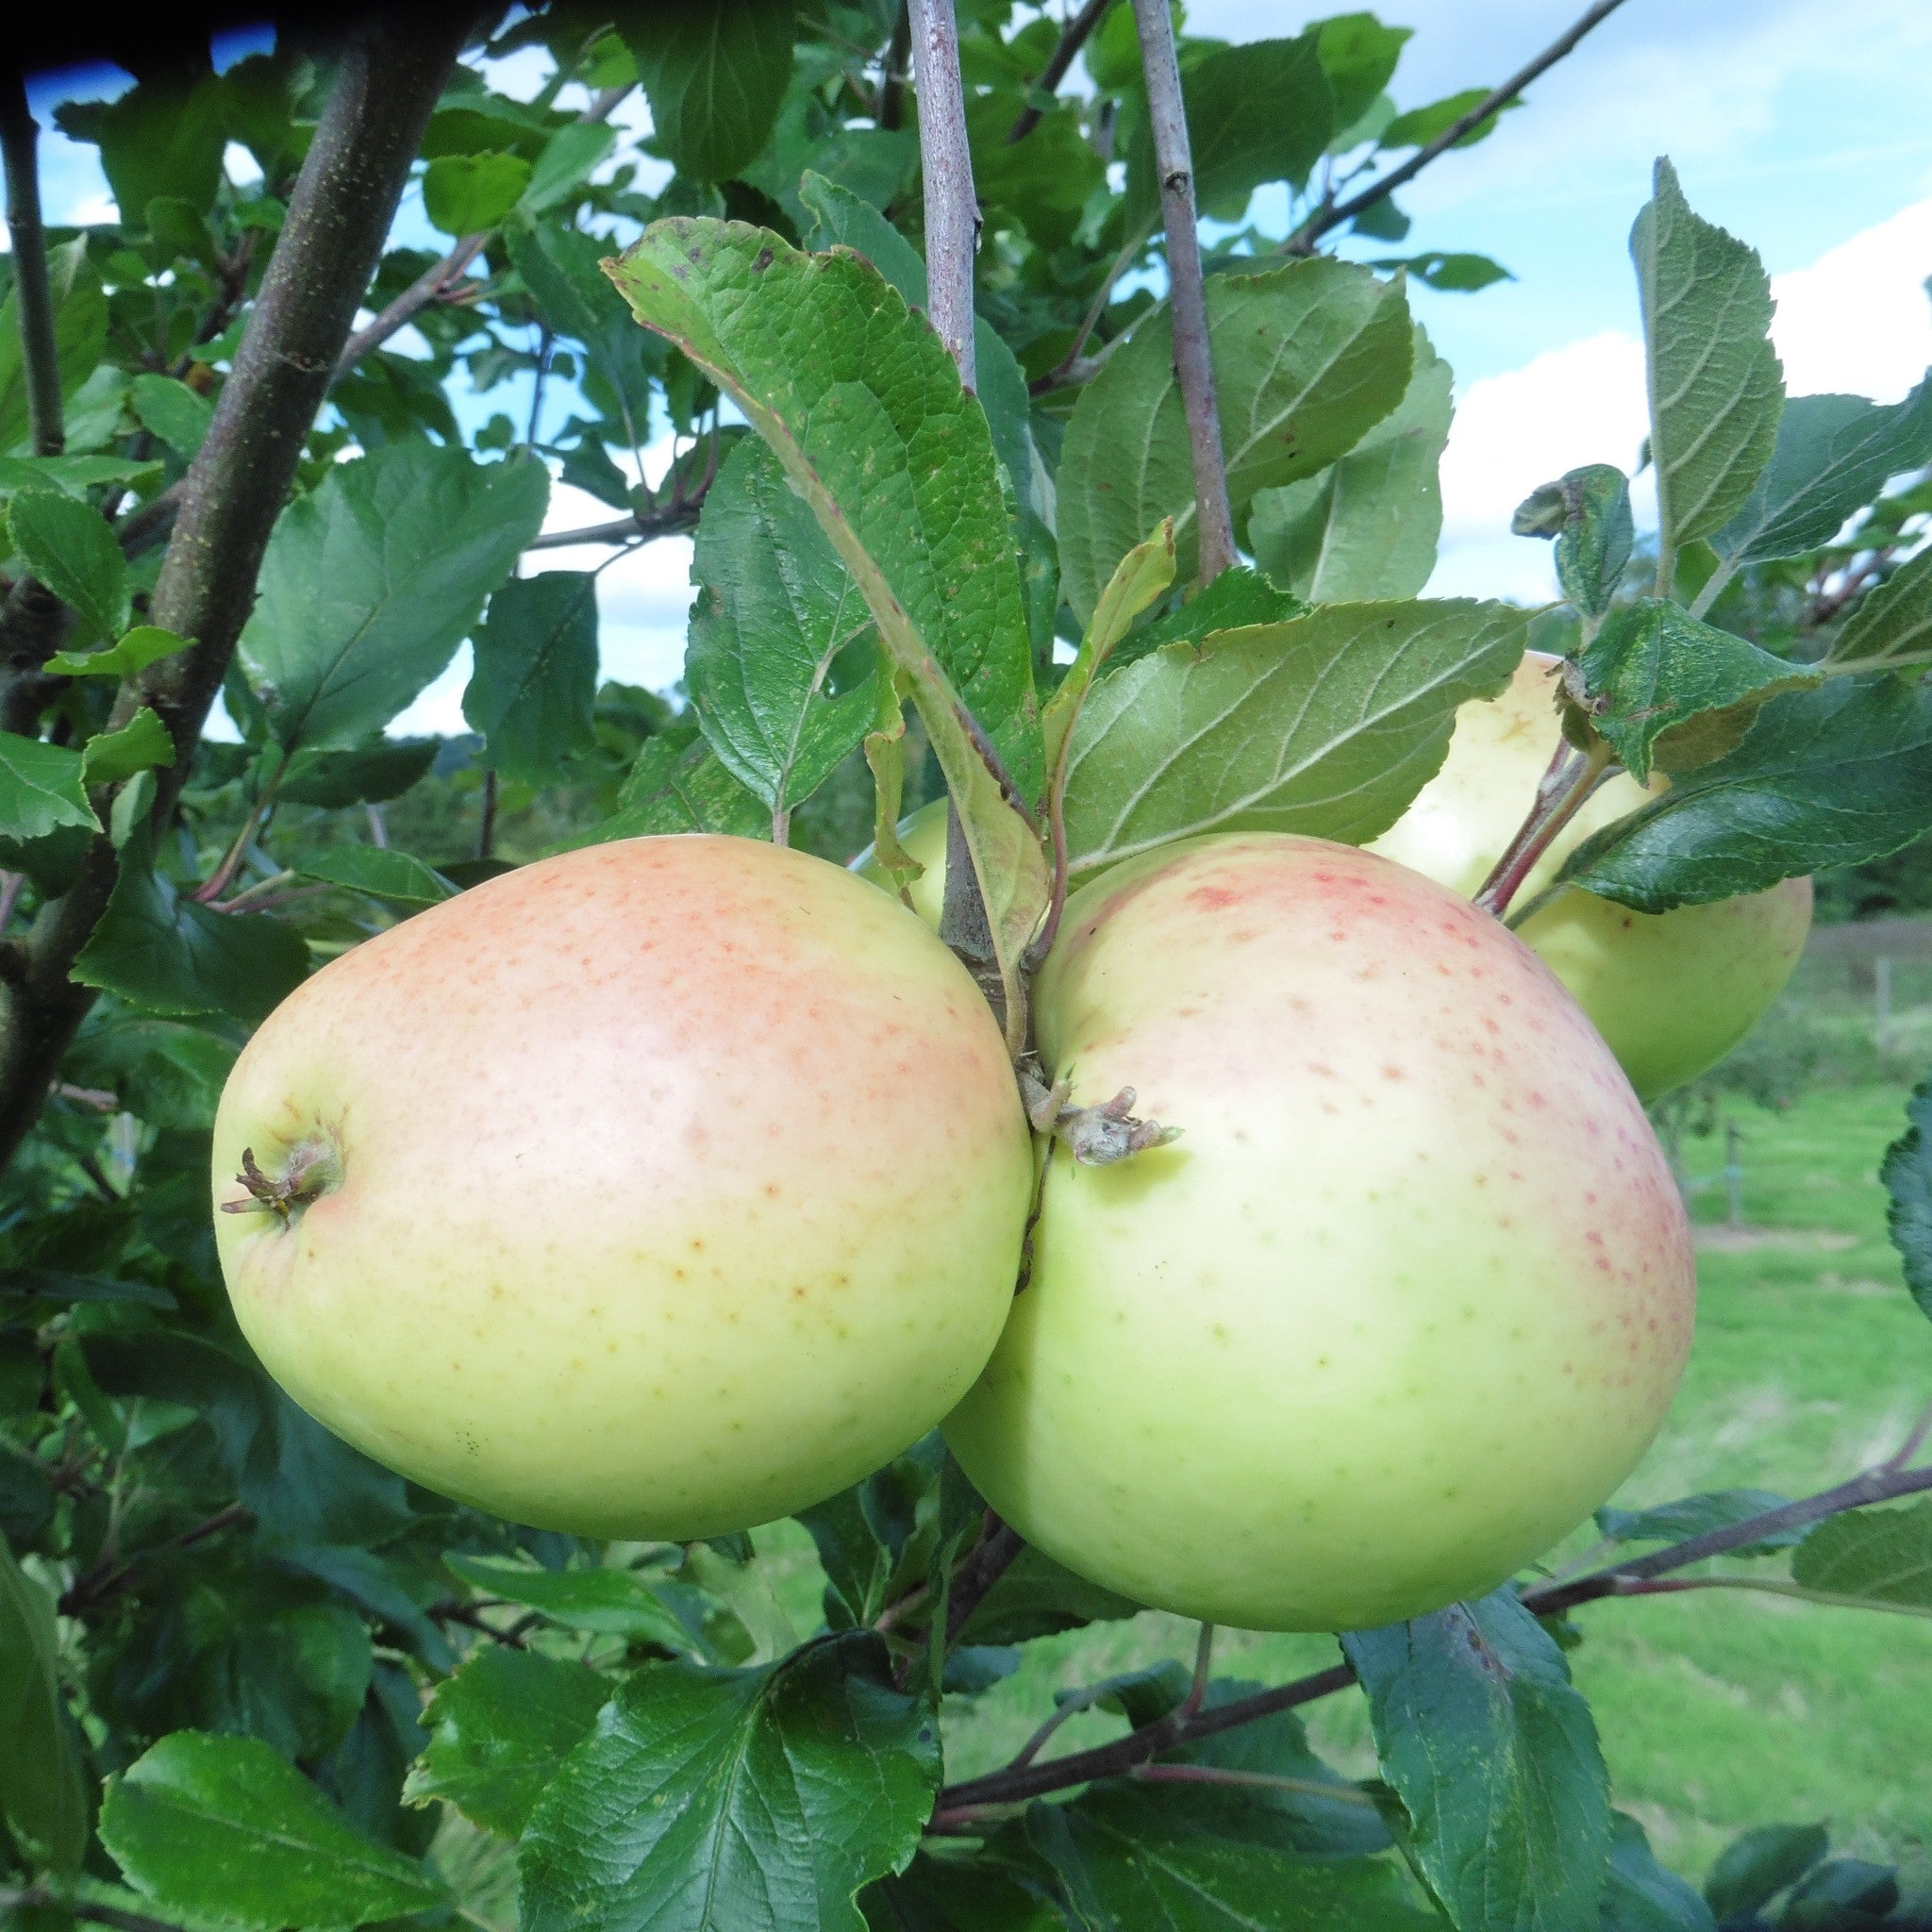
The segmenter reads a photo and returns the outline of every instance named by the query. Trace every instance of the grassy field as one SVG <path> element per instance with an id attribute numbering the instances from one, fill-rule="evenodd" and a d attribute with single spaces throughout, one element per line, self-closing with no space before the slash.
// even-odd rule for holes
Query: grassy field
<path id="1" fill-rule="evenodd" d="M 1571 1661 L 1596 1711 L 1619 1802 L 1643 1819 L 1660 1857 L 1694 1875 L 1738 1829 L 1771 1822 L 1829 1821 L 1837 1851 L 1906 1863 L 1919 1890 L 1932 1883 L 1932 1621 L 1846 1612 L 1742 1592 L 1709 1592 L 1675 1599 L 1600 1603 L 1577 1614 L 1587 1638 Z M 1711 1231 L 1700 1256 L 1700 1330 L 1688 1375 L 1663 1435 L 1618 1500 L 1627 1505 L 1663 1501 L 1698 1489 L 1751 1485 L 1801 1494 L 1840 1479 L 1896 1442 L 1932 1390 L 1932 1328 L 1905 1292 L 1886 1234 L 1877 1160 L 1902 1124 L 1903 1083 L 1814 1090 L 1783 1112 L 1727 1099 L 1721 1109 L 1742 1124 L 1746 1232 Z M 1194 1626 L 1154 1614 L 1028 1645 L 1023 1670 L 948 1723 L 950 1774 L 962 1776 L 991 1768 L 1015 1750 L 1051 1704 L 1052 1692 L 1165 1656 L 1191 1657 Z M 1331 1640 L 1228 1632 L 1219 1641 L 1219 1671 L 1275 1683 L 1335 1660 Z M 1361 1699 L 1351 1693 L 1307 1712 L 1313 1739 L 1347 1770 L 1365 1774 L 1374 1766 Z M 1689 1172 L 1714 1172 L 1723 1165 L 1722 1131 L 1685 1141 Z M 1090 1714 L 1066 1726 L 1066 1749 L 1116 1733 L 1121 1721 Z M 1721 1189 L 1696 1197 L 1700 1222 L 1723 1218 Z"/>

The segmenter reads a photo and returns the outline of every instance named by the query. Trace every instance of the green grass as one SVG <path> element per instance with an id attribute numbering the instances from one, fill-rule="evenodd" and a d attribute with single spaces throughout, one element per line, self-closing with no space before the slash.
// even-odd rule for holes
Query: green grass
<path id="1" fill-rule="evenodd" d="M 1830 1609 L 1737 1591 L 1600 1603 L 1576 1613 L 1586 1638 L 1571 1663 L 1596 1713 L 1619 1803 L 1641 1817 L 1666 1861 L 1695 1875 L 1736 1831 L 1766 1822 L 1828 1820 L 1838 1852 L 1905 1862 L 1924 1884 L 1932 1845 L 1932 1621 Z M 1703 1249 L 1698 1339 L 1681 1392 L 1657 1443 L 1618 1499 L 1627 1505 L 1658 1502 L 1699 1489 L 1750 1485 L 1803 1494 L 1840 1479 L 1894 1444 L 1932 1390 L 1932 1326 L 1909 1300 L 1887 1240 L 1877 1161 L 1902 1124 L 1902 1085 L 1814 1091 L 1783 1113 L 1727 1100 L 1744 1130 L 1746 1238 L 1734 1247 Z M 1151 1614 L 1029 1644 L 1018 1674 L 947 1717 L 949 1775 L 974 1775 L 1010 1756 L 1052 1705 L 1052 1693 L 1163 1657 L 1191 1657 L 1194 1625 Z M 1217 1671 L 1275 1683 L 1334 1661 L 1331 1639 L 1224 1632 L 1217 1644 Z M 1357 1775 L 1374 1767 L 1362 1699 L 1348 1692 L 1306 1712 L 1315 1743 Z M 1121 1721 L 1089 1713 L 1067 1725 L 1055 1751 L 1117 1735 Z M 1722 1168 L 1722 1132 L 1685 1142 L 1691 1174 Z M 1696 1219 L 1722 1219 L 1722 1190 L 1697 1196 Z"/>

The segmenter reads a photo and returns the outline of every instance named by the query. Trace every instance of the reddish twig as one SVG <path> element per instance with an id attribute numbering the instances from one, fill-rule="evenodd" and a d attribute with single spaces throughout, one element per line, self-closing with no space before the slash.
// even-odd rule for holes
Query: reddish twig
<path id="1" fill-rule="evenodd" d="M 1507 911 L 1515 894 L 1557 837 L 1609 772 L 1612 755 L 1601 741 L 1588 753 L 1577 750 L 1561 741 L 1541 780 L 1529 812 L 1476 893 L 1474 903 L 1500 920 Z"/>
<path id="2" fill-rule="evenodd" d="M 1133 0 L 1141 39 L 1166 236 L 1175 372 L 1183 398 L 1195 486 L 1199 549 L 1198 583 L 1206 586 L 1236 561 L 1232 518 L 1220 430 L 1196 221 L 1191 151 L 1168 0 Z"/>

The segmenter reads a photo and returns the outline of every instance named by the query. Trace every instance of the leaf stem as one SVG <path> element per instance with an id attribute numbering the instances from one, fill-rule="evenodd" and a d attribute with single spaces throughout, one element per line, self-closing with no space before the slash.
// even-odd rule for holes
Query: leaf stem
<path id="1" fill-rule="evenodd" d="M 1576 751 L 1566 740 L 1560 742 L 1541 780 L 1529 812 L 1476 893 L 1474 903 L 1501 920 L 1507 911 L 1514 895 L 1557 838 L 1608 773 L 1613 759 L 1609 747 L 1600 741 L 1587 752 Z"/>
<path id="2" fill-rule="evenodd" d="M 1597 0 L 1565 33 L 1421 149 L 1408 160 L 1345 202 L 1320 208 L 1281 243 L 1283 254 L 1309 255 L 1320 237 L 1360 215 L 1407 183 L 1474 128 L 1506 107 L 1552 66 L 1567 56 L 1585 37 L 1621 6 L 1624 0 Z"/>
<path id="3" fill-rule="evenodd" d="M 38 127 L 32 116 L 22 73 L 11 73 L 0 84 L 0 149 L 6 174 L 6 218 L 9 235 L 32 454 L 36 456 L 58 456 L 64 446 L 60 375 L 38 182 L 37 157 Z"/>
<path id="4" fill-rule="evenodd" d="M 1175 371 L 1183 400 L 1195 488 L 1199 539 L 1198 583 L 1205 587 L 1234 563 L 1236 555 L 1211 357 L 1196 219 L 1191 149 L 1168 0 L 1132 0 L 1141 41 L 1166 235 Z"/>

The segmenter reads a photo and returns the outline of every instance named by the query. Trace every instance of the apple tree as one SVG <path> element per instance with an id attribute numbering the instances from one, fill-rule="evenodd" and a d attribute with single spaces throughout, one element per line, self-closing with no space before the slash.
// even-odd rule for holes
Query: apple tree
<path id="1" fill-rule="evenodd" d="M 1763 1819 L 1692 1889 L 1618 1804 L 1565 1652 L 1649 1595 L 1736 1588 L 1893 1615 L 1932 1612 L 1932 1411 L 1871 1467 L 1800 1497 L 1725 1489 L 1624 1510 L 1476 1596 L 1339 1635 L 1324 1669 L 1272 1686 L 1218 1674 L 1211 1624 L 1182 1658 L 1060 1690 L 1008 1762 L 961 1774 L 976 1703 L 1043 1637 L 1136 1615 L 1141 1603 L 1052 1558 L 990 1508 L 935 1431 L 820 1486 L 791 1522 L 615 1541 L 508 1520 L 399 1475 L 326 1430 L 264 1373 L 225 1296 L 208 1191 L 216 1107 L 240 1050 L 297 989 L 479 907 L 531 861 L 698 833 L 870 863 L 893 943 L 959 980 L 1004 1086 L 1009 1063 L 1052 1176 L 1078 1158 L 1155 1189 L 1172 1127 L 1074 1085 L 1035 1009 L 1069 972 L 1081 888 L 1233 834 L 1369 844 L 1397 828 L 1536 647 L 1550 656 L 1538 751 L 1456 912 L 1557 1000 L 1505 925 L 1588 902 L 1696 935 L 1695 914 L 1898 851 L 1932 824 L 1932 558 L 1911 541 L 1932 451 L 1932 388 L 1898 403 L 1785 394 L 1757 255 L 1696 214 L 1667 160 L 1631 234 L 1649 373 L 1657 544 L 1634 557 L 1629 475 L 1591 449 L 1524 503 L 1518 532 L 1552 543 L 1557 591 L 1546 609 L 1421 596 L 1435 558 L 1451 375 L 1409 310 L 1410 282 L 1474 293 L 1504 271 L 1471 254 L 1404 254 L 1403 184 L 1481 138 L 1618 0 L 1491 92 L 1401 106 L 1402 30 L 1359 12 L 1238 48 L 1184 34 L 1160 0 L 1037 8 L 986 0 L 696 0 L 676 8 L 550 7 L 462 28 L 391 18 L 214 71 L 199 54 L 59 120 L 100 152 L 117 219 L 45 226 L 25 89 L 0 101 L 11 243 L 0 348 L 0 1922 L 27 1928 L 476 1926 L 807 1932 L 1456 1926 L 1457 1932 L 1707 1932 L 1909 1924 L 1892 1872 L 1830 1854 L 1823 1829 Z M 610 562 L 670 534 L 695 536 L 688 659 L 675 699 L 601 678 L 597 572 L 540 569 L 545 550 L 593 546 Z M 1907 1287 L 1932 1317 L 1932 1098 L 1922 1089 L 1883 1169 Z M 248 1146 L 216 1197 L 286 1227 L 322 1185 Z M 1317 1756 L 1296 1712 L 1326 1698 L 1362 1699 L 1380 1774 L 1351 1779 Z M 470 642 L 463 737 L 410 739 L 388 728 Z M 1145 1597 L 1184 1598 L 1185 1539 L 1147 1533 Z M 584 1426 L 566 1392 L 536 1421 L 568 1461 Z M 406 191 L 448 245 L 394 239 Z M 1286 185 L 1286 234 L 1246 220 L 1267 185 Z M 559 479 L 610 514 L 556 527 Z M 1099 1709 L 1115 1734 L 1067 1751 L 1059 1727 Z M 919 904 L 973 982 L 884 895 Z M 1592 1033 L 1607 1108 L 1637 1105 Z M 641 89 L 653 131 L 626 146 L 617 122 Z"/>

